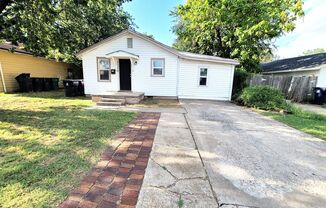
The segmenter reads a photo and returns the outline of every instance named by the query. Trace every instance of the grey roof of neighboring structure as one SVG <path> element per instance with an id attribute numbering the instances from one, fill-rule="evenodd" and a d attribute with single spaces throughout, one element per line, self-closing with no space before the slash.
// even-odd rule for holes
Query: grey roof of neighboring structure
<path id="1" fill-rule="evenodd" d="M 5 50 L 13 52 L 27 54 L 32 55 L 32 53 L 22 49 L 15 45 L 7 43 L 2 43 L 4 44 L 0 44 L 0 50 Z"/>
<path id="2" fill-rule="evenodd" d="M 261 66 L 262 72 L 270 72 L 283 71 L 294 70 L 292 71 L 299 70 L 317 68 L 321 65 L 325 65 L 326 63 L 326 53 L 319 53 L 321 54 L 316 54 L 310 55 L 291 58 L 279 60 L 274 61 L 266 63 L 263 63 L 259 66 Z"/>

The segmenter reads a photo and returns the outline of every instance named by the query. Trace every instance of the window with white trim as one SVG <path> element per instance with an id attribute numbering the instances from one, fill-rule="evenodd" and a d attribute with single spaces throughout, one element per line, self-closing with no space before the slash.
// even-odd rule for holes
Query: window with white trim
<path id="1" fill-rule="evenodd" d="M 108 58 L 104 58 L 98 57 L 97 60 L 98 79 L 100 81 L 110 81 L 110 60 Z"/>
<path id="2" fill-rule="evenodd" d="M 127 48 L 133 48 L 133 39 L 131 38 L 127 38 Z"/>
<path id="3" fill-rule="evenodd" d="M 208 69 L 206 68 L 200 68 L 199 77 L 199 86 L 207 86 L 207 75 Z"/>
<path id="4" fill-rule="evenodd" d="M 151 60 L 151 75 L 154 76 L 164 76 L 165 59 L 159 58 L 154 58 L 152 59 Z"/>

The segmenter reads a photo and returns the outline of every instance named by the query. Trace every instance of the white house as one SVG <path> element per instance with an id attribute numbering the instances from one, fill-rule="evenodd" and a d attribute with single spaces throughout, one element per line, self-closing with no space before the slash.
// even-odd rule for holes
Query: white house
<path id="1" fill-rule="evenodd" d="M 240 63 L 235 60 L 211 56 L 178 51 L 155 40 L 145 35 L 129 29 L 122 32 L 97 43 L 79 52 L 76 56 L 82 60 L 83 68 L 85 91 L 86 95 L 95 95 L 111 91 L 125 91 L 142 92 L 147 96 L 163 96 L 179 98 L 200 99 L 225 100 L 230 100 L 232 90 L 234 67 Z"/>

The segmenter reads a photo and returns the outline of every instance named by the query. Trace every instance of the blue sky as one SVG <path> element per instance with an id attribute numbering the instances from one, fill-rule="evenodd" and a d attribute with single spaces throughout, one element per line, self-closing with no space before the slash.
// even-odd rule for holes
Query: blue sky
<path id="1" fill-rule="evenodd" d="M 286 34 L 282 37 L 276 40 L 275 44 L 277 47 L 276 53 L 282 58 L 291 57 L 301 55 L 304 50 L 318 48 L 323 48 L 326 50 L 326 0 L 305 0 L 304 3 L 303 8 L 305 12 L 305 16 L 296 22 L 296 28 L 293 32 Z"/>
<path id="2" fill-rule="evenodd" d="M 179 4 L 183 3 L 185 0 L 133 0 L 124 4 L 124 9 L 131 14 L 134 19 L 134 21 L 138 27 L 136 30 L 139 32 L 145 32 L 148 34 L 153 35 L 155 39 L 163 43 L 171 46 L 173 44 L 175 37 L 170 28 L 174 25 L 173 21 L 173 17 L 169 16 L 171 10 Z"/>
<path id="3" fill-rule="evenodd" d="M 304 9 L 306 13 L 305 17 L 298 20 L 297 23 L 297 27 L 294 31 L 283 36 L 275 40 L 275 44 L 278 48 L 274 51 L 282 58 L 292 57 L 301 55 L 304 50 L 318 48 L 322 48 L 326 49 L 326 0 L 304 0 Z M 174 25 L 173 21 L 173 17 L 169 16 L 171 10 L 179 4 L 185 3 L 185 0 L 133 0 L 124 4 L 124 9 L 131 14 L 137 26 L 138 26 L 137 31 L 153 35 L 155 39 L 163 43 L 171 46 L 174 42 L 175 36 L 170 29 Z"/>

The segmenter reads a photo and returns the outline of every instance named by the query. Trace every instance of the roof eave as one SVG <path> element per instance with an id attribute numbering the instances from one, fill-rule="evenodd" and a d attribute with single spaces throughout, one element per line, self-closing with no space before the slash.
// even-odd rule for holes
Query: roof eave
<path id="1" fill-rule="evenodd" d="M 10 49 L 0 47 L 0 51 L 1 50 L 14 53 L 22 54 L 29 55 L 34 55 L 32 53 L 25 51 L 18 51 L 12 50 L 14 51 L 8 50 Z"/>
<path id="2" fill-rule="evenodd" d="M 82 55 L 85 53 L 86 53 L 95 49 L 102 44 L 110 41 L 117 37 L 126 34 L 124 33 L 129 33 L 138 37 L 144 40 L 148 41 L 169 52 L 175 55 L 180 56 L 180 55 L 177 50 L 174 49 L 155 40 L 145 36 L 137 32 L 130 29 L 127 29 L 123 31 L 105 39 L 86 48 L 77 53 L 76 56 L 78 59 L 82 59 Z"/>
<path id="3" fill-rule="evenodd" d="M 121 32 L 109 37 L 98 42 L 88 47 L 83 49 L 77 53 L 76 54 L 75 56 L 79 59 L 82 59 L 82 55 L 87 52 L 91 51 L 95 49 L 99 46 L 103 44 L 104 43 L 108 42 L 119 36 L 129 32 L 129 30 L 128 29 L 121 31 Z"/>
<path id="4" fill-rule="evenodd" d="M 266 72 L 262 71 L 262 73 L 266 74 L 281 73 L 296 72 L 309 71 L 313 71 L 320 70 L 324 65 L 319 66 L 321 67 L 305 68 L 294 69 L 288 70 L 282 70 L 272 71 L 268 71 Z"/>
<path id="5" fill-rule="evenodd" d="M 234 66 L 240 65 L 240 62 L 235 60 L 230 59 L 220 60 L 215 59 L 203 58 L 196 58 L 182 55 L 182 56 L 180 55 L 179 57 L 184 59 L 198 61 L 202 61 L 211 62 L 218 63 L 227 64 L 236 65 Z"/>

